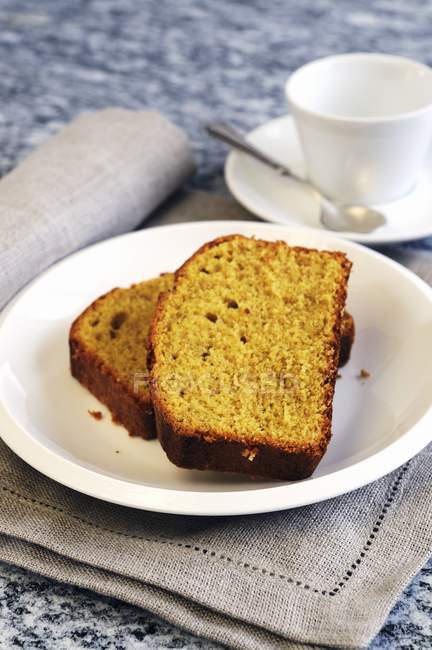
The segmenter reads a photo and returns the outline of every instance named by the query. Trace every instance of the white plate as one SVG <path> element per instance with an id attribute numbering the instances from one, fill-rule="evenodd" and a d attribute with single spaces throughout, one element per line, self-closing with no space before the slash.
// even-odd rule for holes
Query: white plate
<path id="1" fill-rule="evenodd" d="M 4 441 L 23 459 L 44 474 L 76 490 L 112 502 L 155 511 L 201 515 L 232 515 L 285 509 L 319 501 L 353 490 L 395 469 L 424 447 L 432 438 L 431 394 L 432 366 L 429 362 L 432 320 L 432 290 L 413 274 L 377 253 L 347 241 L 338 241 L 324 233 L 250 222 L 202 222 L 144 230 L 107 241 L 76 254 L 55 265 L 23 290 L 3 315 L 0 327 L 0 431 Z M 72 320 L 96 297 L 115 286 L 123 286 L 176 268 L 201 244 L 220 235 L 236 232 L 271 239 L 283 239 L 291 244 L 345 250 L 354 264 L 350 285 L 348 307 L 356 321 L 357 333 L 351 361 L 338 380 L 334 408 L 333 437 L 324 459 L 311 479 L 295 483 L 255 482 L 244 477 L 178 469 L 167 460 L 157 441 L 148 442 L 128 436 L 124 429 L 111 423 L 105 409 L 68 374 L 68 331 Z M 99 423 L 89 416 L 88 409 L 101 409 L 106 416 Z M 371 378 L 362 382 L 356 377 L 362 367 L 371 371 Z"/>
<path id="2" fill-rule="evenodd" d="M 314 229 L 324 230 L 319 220 L 318 204 L 306 187 L 284 177 L 243 153 L 233 151 L 228 156 L 225 168 L 225 176 L 227 184 L 234 197 L 251 212 L 268 221 L 291 226 L 302 226 Z M 349 233 L 335 233 L 336 236 L 368 244 L 385 244 L 413 240 L 432 235 L 432 152 L 423 168 L 416 188 L 408 196 L 392 203 L 375 206 L 383 212 L 387 219 L 387 223 L 369 234 Z M 248 139 L 276 159 L 290 167 L 302 177 L 306 177 L 306 169 L 299 140 L 293 119 L 290 115 L 269 121 L 248 134 Z"/>

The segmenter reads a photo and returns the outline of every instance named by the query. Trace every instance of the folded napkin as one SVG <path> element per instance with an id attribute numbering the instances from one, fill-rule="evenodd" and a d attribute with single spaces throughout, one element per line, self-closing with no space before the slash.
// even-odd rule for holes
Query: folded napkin
<path id="1" fill-rule="evenodd" d="M 0 308 L 28 281 L 55 261 L 84 246 L 104 238 L 132 230 L 192 174 L 194 167 L 190 147 L 184 133 L 156 112 L 136 112 L 113 107 L 94 113 L 84 113 L 30 155 L 13 171 L 0 181 Z"/>
<path id="2" fill-rule="evenodd" d="M 432 549 L 432 445 L 393 473 L 355 492 L 322 503 L 278 513 L 230 518 L 202 518 L 154 514 L 104 503 L 62 487 L 30 468 L 0 442 L 0 559 L 49 576 L 139 605 L 192 632 L 239 650 L 296 650 L 321 647 L 356 648 L 365 646 L 379 630 L 400 592 L 426 561 Z M 150 221 L 153 226 L 177 220 L 213 218 L 218 214 L 231 218 L 244 218 L 248 214 L 231 201 L 196 193 L 171 204 Z M 397 251 L 393 254 L 432 284 L 432 256 L 426 253 Z"/>

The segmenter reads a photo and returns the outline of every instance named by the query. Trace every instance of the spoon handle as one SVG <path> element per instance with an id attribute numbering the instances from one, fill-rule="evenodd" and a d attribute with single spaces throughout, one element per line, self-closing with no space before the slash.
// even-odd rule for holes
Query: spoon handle
<path id="1" fill-rule="evenodd" d="M 287 167 L 283 165 L 253 145 L 238 131 L 226 123 L 222 122 L 216 122 L 207 125 L 206 130 L 211 136 L 224 142 L 235 148 L 240 150 L 274 169 L 283 175 L 288 176 L 302 182 L 305 181 L 295 174 Z"/>

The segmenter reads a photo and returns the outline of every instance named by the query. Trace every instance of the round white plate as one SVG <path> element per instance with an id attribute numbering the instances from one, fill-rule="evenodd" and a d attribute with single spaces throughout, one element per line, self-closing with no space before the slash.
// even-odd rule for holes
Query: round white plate
<path id="1" fill-rule="evenodd" d="M 109 240 L 75 254 L 54 266 L 25 288 L 4 313 L 0 324 L 0 432 L 3 439 L 21 458 L 44 474 L 76 490 L 112 502 L 155 511 L 200 515 L 231 515 L 279 510 L 316 502 L 353 490 L 395 469 L 424 447 L 432 438 L 431 392 L 432 366 L 429 362 L 432 320 L 432 290 L 413 274 L 374 251 L 320 232 L 249 222 L 201 222 L 145 230 Z M 245 477 L 179 469 L 169 462 L 157 441 L 149 442 L 129 437 L 123 428 L 113 425 L 106 410 L 68 373 L 68 332 L 71 322 L 92 300 L 115 286 L 123 286 L 176 268 L 203 243 L 221 235 L 235 232 L 270 239 L 285 239 L 289 244 L 344 250 L 354 264 L 350 282 L 348 307 L 355 319 L 357 332 L 351 360 L 337 383 L 334 411 L 333 437 L 323 460 L 310 480 L 292 483 L 253 481 Z M 103 411 L 104 419 L 96 422 L 88 413 L 89 408 Z M 364 367 L 372 376 L 362 382 L 357 376 Z"/>
<path id="2" fill-rule="evenodd" d="M 306 187 L 281 175 L 243 153 L 232 150 L 228 157 L 225 168 L 225 176 L 227 184 L 234 197 L 251 212 L 268 221 L 291 226 L 301 226 L 324 231 L 319 219 L 318 203 Z M 369 234 L 349 233 L 329 233 L 336 236 L 368 244 L 385 244 L 413 240 L 432 235 L 432 151 L 424 166 L 416 187 L 410 194 L 395 202 L 375 206 L 383 212 L 387 219 L 387 223 Z M 264 151 L 292 169 L 302 177 L 306 177 L 306 169 L 302 152 L 294 121 L 290 115 L 269 121 L 248 134 L 248 139 Z"/>

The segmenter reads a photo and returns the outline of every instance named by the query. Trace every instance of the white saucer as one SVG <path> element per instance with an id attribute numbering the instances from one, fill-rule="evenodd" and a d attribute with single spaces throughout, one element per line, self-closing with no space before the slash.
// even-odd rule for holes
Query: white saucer
<path id="1" fill-rule="evenodd" d="M 119 504 L 163 512 L 198 515 L 230 515 L 272 511 L 309 504 L 348 492 L 380 477 L 406 462 L 432 439 L 432 366 L 427 361 L 432 325 L 432 290 L 414 274 L 378 253 L 348 241 L 335 239 L 324 232 L 252 222 L 219 221 L 176 225 L 144 230 L 106 241 L 74 255 L 53 266 L 22 291 L 4 313 L 0 321 L 0 436 L 21 458 L 47 476 L 78 491 Z M 269 239 L 282 239 L 291 244 L 345 251 L 353 263 L 347 307 L 356 320 L 356 337 L 351 359 L 337 383 L 334 406 L 333 435 L 328 451 L 311 478 L 297 482 L 252 481 L 246 477 L 178 469 L 168 461 L 158 442 L 129 437 L 123 428 L 113 425 L 106 409 L 69 374 L 68 333 L 72 321 L 92 300 L 115 286 L 123 286 L 175 269 L 203 243 L 231 232 Z M 100 410 L 105 415 L 101 421 L 94 421 L 87 410 Z M 360 369 L 366 368 L 372 375 L 362 382 L 358 377 Z"/>
<path id="2" fill-rule="evenodd" d="M 306 188 L 280 175 L 243 153 L 232 151 L 227 158 L 225 169 L 225 176 L 227 184 L 234 197 L 251 212 L 267 221 L 288 225 L 303 226 L 310 228 L 324 230 L 319 221 L 318 204 Z M 387 244 L 418 239 L 432 235 L 432 153 L 425 164 L 416 187 L 409 195 L 395 202 L 377 206 L 387 218 L 387 223 L 369 234 L 349 233 L 335 233 L 336 236 L 368 244 Z M 269 121 L 248 134 L 251 142 L 301 175 L 306 176 L 305 165 L 297 132 L 292 116 L 286 116 Z"/>

